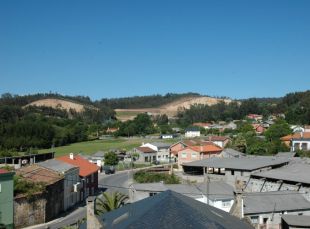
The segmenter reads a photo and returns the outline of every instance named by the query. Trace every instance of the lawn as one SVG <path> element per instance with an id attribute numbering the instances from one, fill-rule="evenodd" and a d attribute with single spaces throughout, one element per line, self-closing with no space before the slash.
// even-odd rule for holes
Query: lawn
<path id="1" fill-rule="evenodd" d="M 176 142 L 177 140 L 168 139 L 170 140 L 151 139 L 153 140 L 141 138 L 125 139 L 121 138 L 119 139 L 111 139 L 99 140 L 89 141 L 71 144 L 69 145 L 46 149 L 39 150 L 39 153 L 55 151 L 56 154 L 55 157 L 69 154 L 70 152 L 75 153 L 92 154 L 97 152 L 98 151 L 108 151 L 111 149 L 121 149 L 130 150 L 142 144 L 142 142 L 147 143 L 145 142 L 163 141 L 168 143 Z"/>
<path id="2" fill-rule="evenodd" d="M 56 147 L 52 149 L 47 149 L 39 150 L 39 153 L 54 151 L 55 151 L 56 155 L 54 156 L 60 156 L 68 154 L 72 152 L 75 153 L 92 154 L 98 151 L 107 151 L 111 149 L 124 149 L 129 150 L 140 145 L 143 141 L 143 139 L 110 139 L 106 140 L 99 140 L 76 143 L 64 146 Z"/>

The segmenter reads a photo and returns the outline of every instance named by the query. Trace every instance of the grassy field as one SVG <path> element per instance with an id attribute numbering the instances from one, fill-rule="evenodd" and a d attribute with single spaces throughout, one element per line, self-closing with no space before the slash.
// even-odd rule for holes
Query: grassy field
<path id="1" fill-rule="evenodd" d="M 135 139 L 109 139 L 101 140 L 89 141 L 71 144 L 66 146 L 56 147 L 52 149 L 47 149 L 39 150 L 39 153 L 54 151 L 55 151 L 56 155 L 55 156 L 59 156 L 66 155 L 72 152 L 73 153 L 92 154 L 98 151 L 107 151 L 111 149 L 122 149 L 129 150 L 142 144 L 142 142 L 146 143 L 147 142 L 162 141 L 164 140 L 156 139 L 151 139 L 153 140 L 146 139 L 140 138 L 142 139 L 133 138 Z M 172 141 L 171 139 L 169 140 L 165 140 L 165 142 L 169 142 L 170 143 L 178 141 L 176 140 Z"/>

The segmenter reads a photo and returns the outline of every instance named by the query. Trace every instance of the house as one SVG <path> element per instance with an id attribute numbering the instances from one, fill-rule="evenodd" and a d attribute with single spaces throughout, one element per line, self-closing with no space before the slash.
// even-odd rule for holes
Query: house
<path id="1" fill-rule="evenodd" d="M 210 142 L 207 144 L 195 146 L 189 146 L 184 149 L 179 151 L 178 154 L 178 163 L 180 169 L 182 167 L 180 166 L 184 163 L 205 159 L 205 158 L 218 157 L 222 151 L 222 148 L 218 146 L 211 142 Z"/>
<path id="2" fill-rule="evenodd" d="M 57 160 L 53 159 L 51 160 L 46 160 L 48 161 L 38 163 L 37 165 L 53 171 L 57 173 L 62 174 L 64 177 L 64 188 L 63 186 L 64 194 L 64 211 L 66 211 L 74 206 L 78 203 L 84 199 L 80 199 L 81 181 L 79 175 L 79 167 L 64 162 Z"/>
<path id="3" fill-rule="evenodd" d="M 33 194 L 32 198 L 28 198 L 25 194 L 17 194 L 14 199 L 14 227 L 19 228 L 47 222 L 57 218 L 60 214 L 64 212 L 64 177 L 63 175 L 49 169 L 47 169 L 36 164 L 26 166 L 16 170 L 16 174 L 24 180 L 38 184 L 44 185 L 42 190 L 37 192 Z"/>
<path id="4" fill-rule="evenodd" d="M 192 126 L 200 127 L 206 129 L 210 129 L 210 126 L 213 124 L 209 123 L 197 122 L 198 123 L 193 123 Z"/>
<path id="5" fill-rule="evenodd" d="M 100 169 L 100 173 L 102 171 L 104 163 L 104 158 L 105 152 L 101 151 L 99 151 L 95 153 L 90 156 L 88 160 L 92 163 L 97 165 Z"/>
<path id="6" fill-rule="evenodd" d="M 172 139 L 176 137 L 176 135 L 172 134 L 161 134 L 160 137 L 160 139 Z"/>
<path id="7" fill-rule="evenodd" d="M 229 148 L 226 148 L 222 151 L 221 156 L 221 157 L 228 158 L 235 158 L 244 157 L 247 155 L 243 153 L 233 149 Z"/>
<path id="8" fill-rule="evenodd" d="M 285 191 L 290 190 L 304 192 L 304 197 L 310 201 L 310 176 L 309 178 L 310 170 L 310 164 L 294 163 L 279 168 L 266 171 L 259 172 L 251 174 L 249 181 L 245 189 L 248 192 L 260 192 L 281 191 Z"/>
<path id="9" fill-rule="evenodd" d="M 229 129 L 233 130 L 237 129 L 237 124 L 233 122 L 229 122 L 228 124 L 224 125 L 224 129 Z"/>
<path id="10" fill-rule="evenodd" d="M 90 195 L 94 195 L 98 190 L 98 171 L 100 168 L 96 165 L 81 157 L 82 156 L 77 156 L 72 153 L 71 152 L 69 156 L 64 156 L 56 158 L 56 160 L 57 160 L 79 167 L 79 176 L 82 182 L 81 181 L 80 190 L 80 195 L 79 200 L 83 200 Z"/>
<path id="11" fill-rule="evenodd" d="M 252 224 L 256 228 L 265 228 L 267 229 L 280 228 L 281 224 L 281 217 L 287 214 L 292 215 L 310 215 L 310 202 L 305 199 L 302 194 L 295 191 L 282 191 L 280 192 L 268 192 L 250 193 L 246 193 L 242 195 L 241 200 L 243 204 L 240 205 L 242 218 L 248 218 Z"/>
<path id="12" fill-rule="evenodd" d="M 190 127 L 186 129 L 185 132 L 185 137 L 187 138 L 191 138 L 200 137 L 200 131 L 198 127 Z"/>
<path id="13" fill-rule="evenodd" d="M 202 203 L 184 195 L 175 192 L 170 190 L 161 193 L 122 207 L 94 218 L 94 213 L 88 214 L 87 223 L 89 226 L 94 225 L 94 221 L 105 225 L 106 228 L 139 228 L 143 229 L 154 228 L 160 228 L 164 229 L 169 228 L 210 228 L 233 229 L 248 229 L 252 228 L 250 225 L 231 215 L 226 212 L 220 210 L 208 205 Z M 91 205 L 88 209 L 94 209 L 94 202 L 89 201 L 87 205 Z M 85 223 L 82 227 L 83 228 L 87 227 Z"/>
<path id="14" fill-rule="evenodd" d="M 13 229 L 14 227 L 14 219 L 13 215 L 14 213 L 13 206 L 14 184 L 13 178 L 15 173 L 14 172 L 10 172 L 6 170 L 2 169 L 0 169 L 0 228 L 4 228 Z"/>
<path id="15" fill-rule="evenodd" d="M 141 200 L 168 190 L 170 190 L 184 195 L 201 202 L 212 206 L 224 211 L 229 212 L 234 202 L 234 191 L 233 187 L 223 182 L 218 181 L 216 182 L 203 183 L 191 184 L 173 184 L 153 183 L 143 183 L 139 184 L 137 183 L 130 186 L 129 194 L 131 203 Z"/>
<path id="16" fill-rule="evenodd" d="M 305 130 L 302 126 L 298 125 L 291 125 L 290 127 L 293 133 L 305 132 Z"/>
<path id="17" fill-rule="evenodd" d="M 251 174 L 258 171 L 269 170 L 273 168 L 277 168 L 285 165 L 289 163 L 289 159 L 287 158 L 267 156 L 256 156 L 258 157 L 224 158 L 215 157 L 201 160 L 197 160 L 192 162 L 182 164 L 183 170 L 185 174 L 200 175 L 206 174 L 210 179 L 222 180 L 227 183 L 231 185 L 237 189 L 243 189 L 247 183 L 249 179 Z"/>
<path id="18" fill-rule="evenodd" d="M 106 133 L 112 134 L 118 131 L 120 129 L 118 128 L 112 128 L 108 127 L 108 130 L 107 128 Z"/>
<path id="19" fill-rule="evenodd" d="M 230 138 L 225 136 L 216 136 L 212 135 L 214 136 L 208 136 L 206 140 L 212 142 L 222 148 L 226 147 L 226 145 L 230 142 Z"/>
<path id="20" fill-rule="evenodd" d="M 264 133 L 266 129 L 263 124 L 252 124 L 253 128 L 256 133 L 256 134 L 260 134 Z"/>
<path id="21" fill-rule="evenodd" d="M 263 118 L 263 116 L 262 115 L 254 114 L 248 114 L 247 117 L 249 119 L 257 121 L 261 121 Z"/>
<path id="22" fill-rule="evenodd" d="M 137 162 L 142 162 L 149 163 L 157 160 L 157 151 L 149 147 L 137 147 L 133 149 L 133 153 L 134 153 L 138 154 Z"/>
<path id="23" fill-rule="evenodd" d="M 308 215 L 298 215 L 284 214 L 283 216 L 282 214 L 282 219 L 281 223 L 282 229 L 295 229 L 306 228 L 310 228 L 310 216 Z"/>
<path id="24" fill-rule="evenodd" d="M 298 133 L 298 132 L 296 133 L 282 137 L 281 140 L 286 145 L 291 147 L 291 151 L 303 150 L 306 151 L 310 150 L 310 132 L 302 132 Z"/>
<path id="25" fill-rule="evenodd" d="M 147 147 L 153 149 L 155 152 L 156 150 L 156 160 L 158 161 L 165 162 L 169 162 L 170 152 L 169 153 L 170 144 L 165 143 L 161 142 L 154 142 L 152 143 L 148 143 L 144 144 L 144 143 L 140 146 L 143 147 Z"/>

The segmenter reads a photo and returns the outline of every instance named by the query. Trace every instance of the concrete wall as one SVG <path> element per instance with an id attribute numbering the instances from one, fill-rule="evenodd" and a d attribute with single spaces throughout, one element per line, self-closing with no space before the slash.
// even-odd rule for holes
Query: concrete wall
<path id="1" fill-rule="evenodd" d="M 266 227 L 264 228 L 268 229 L 281 228 L 281 219 L 283 214 L 297 215 L 301 213 L 301 214 L 306 215 L 310 215 L 310 210 L 306 210 L 308 211 L 291 211 L 286 213 L 282 212 L 270 213 L 264 213 L 253 215 L 244 215 L 250 218 L 254 216 L 258 216 L 258 224 L 255 224 L 252 222 L 255 227 L 255 228 L 259 228 L 262 226 L 266 225 Z M 267 220 L 266 224 L 264 224 L 264 219 L 268 219 Z"/>

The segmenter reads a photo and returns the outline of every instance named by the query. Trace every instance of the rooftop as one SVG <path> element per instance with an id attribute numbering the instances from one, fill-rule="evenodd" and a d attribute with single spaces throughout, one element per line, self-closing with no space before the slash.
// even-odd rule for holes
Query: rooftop
<path id="1" fill-rule="evenodd" d="M 107 228 L 133 228 L 137 229 L 154 228 L 213 228 L 245 229 L 252 228 L 249 224 L 245 223 L 225 212 L 178 193 L 169 190 L 164 192 L 120 208 L 116 210 L 106 213 L 98 217 L 104 221 Z"/>
<path id="2" fill-rule="evenodd" d="M 200 167 L 226 168 L 227 169 L 242 170 L 251 171 L 256 170 L 262 168 L 283 165 L 289 162 L 289 159 L 280 157 L 273 157 L 269 156 L 261 157 L 257 156 L 259 157 L 255 157 L 247 158 L 249 157 L 235 158 L 211 158 L 200 160 L 195 161 L 187 163 L 184 163 L 183 166 Z"/>
<path id="3" fill-rule="evenodd" d="M 295 140 L 293 139 L 298 140 L 310 140 L 310 132 L 299 132 L 285 136 L 281 138 L 282 141 L 286 141 Z"/>
<path id="4" fill-rule="evenodd" d="M 288 225 L 298 227 L 310 228 L 310 216 L 308 215 L 294 215 L 284 214 L 286 215 L 282 215 L 282 218 Z"/>
<path id="5" fill-rule="evenodd" d="M 148 147 L 136 147 L 137 150 L 144 153 L 155 153 L 156 151 Z"/>
<path id="6" fill-rule="evenodd" d="M 200 146 L 191 146 L 187 147 L 197 152 L 203 153 L 204 152 L 218 152 L 222 151 L 222 148 L 212 143 L 213 144 L 208 144 Z"/>
<path id="7" fill-rule="evenodd" d="M 212 136 L 208 136 L 206 140 L 209 141 L 225 141 L 229 139 L 229 137 L 223 136 L 218 136 L 214 135 Z"/>
<path id="8" fill-rule="evenodd" d="M 65 172 L 74 168 L 79 168 L 76 166 L 74 166 L 70 164 L 57 160 L 53 159 L 38 163 L 37 165 L 41 166 L 45 168 L 53 170 L 61 173 L 64 172 Z"/>
<path id="9" fill-rule="evenodd" d="M 230 148 L 226 148 L 222 151 L 229 155 L 233 157 L 238 157 L 245 156 L 245 154 L 236 150 Z"/>
<path id="10" fill-rule="evenodd" d="M 299 183 L 303 183 L 310 184 L 310 175 L 309 177 L 310 171 L 310 166 L 309 164 L 295 163 L 277 169 L 273 169 L 268 171 L 263 172 L 255 173 L 252 175 L 254 176 L 279 180 L 289 181 Z"/>
<path id="11" fill-rule="evenodd" d="M 105 152 L 101 151 L 99 151 L 91 155 L 91 157 L 104 157 Z"/>
<path id="12" fill-rule="evenodd" d="M 244 194 L 243 198 L 244 202 L 244 214 L 268 213 L 273 212 L 291 211 L 296 210 L 310 210 L 310 202 L 305 199 L 302 194 L 294 191 L 277 191 L 273 192 L 268 192 L 248 193 Z"/>
<path id="13" fill-rule="evenodd" d="M 35 182 L 43 182 L 47 184 L 51 184 L 55 183 L 60 180 L 63 179 L 63 176 L 56 172 L 45 168 L 35 164 L 33 165 L 32 165 L 20 168 L 21 169 L 16 170 L 16 174 L 30 181 Z"/>
<path id="14" fill-rule="evenodd" d="M 80 156 L 74 156 L 73 160 L 72 158 L 71 160 L 69 156 L 64 156 L 56 158 L 56 160 L 59 160 L 72 165 L 79 167 L 80 169 L 79 175 L 83 177 L 89 176 L 90 175 L 98 171 L 99 169 L 100 168 L 96 165 L 83 158 Z"/>
<path id="15" fill-rule="evenodd" d="M 162 142 L 154 142 L 152 143 L 148 143 L 155 146 L 159 148 L 157 149 L 162 149 L 163 148 L 168 149 L 170 146 L 170 144 Z"/>
<path id="16" fill-rule="evenodd" d="M 206 196 L 207 194 L 211 200 L 213 200 L 230 199 L 234 199 L 234 188 L 230 185 L 222 181 L 213 181 L 209 183 L 209 188 L 208 186 L 209 191 L 208 194 L 207 193 L 207 187 L 205 183 L 201 183 L 197 184 L 197 186 Z"/>

